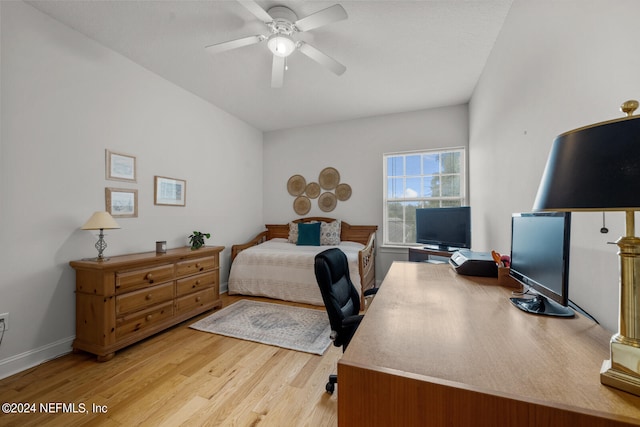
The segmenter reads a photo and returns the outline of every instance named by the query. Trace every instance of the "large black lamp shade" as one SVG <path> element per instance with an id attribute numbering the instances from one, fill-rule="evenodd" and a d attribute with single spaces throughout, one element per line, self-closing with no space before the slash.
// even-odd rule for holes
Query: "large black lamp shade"
<path id="1" fill-rule="evenodd" d="M 640 115 L 582 128 L 562 134 L 555 139 L 549 157 L 534 204 L 534 210 L 579 211 L 619 211 L 640 209 Z"/>
<path id="2" fill-rule="evenodd" d="M 626 234 L 616 242 L 619 248 L 619 297 L 620 301 L 618 331 L 610 340 L 610 359 L 604 361 L 600 374 L 601 383 L 635 394 L 640 396 L 640 239 L 635 236 L 635 211 L 640 209 L 640 116 L 632 116 L 633 111 L 638 107 L 638 101 L 626 101 L 621 108 L 629 117 L 595 124 L 567 132 L 557 137 L 553 144 L 534 204 L 534 210 L 567 211 L 624 211 L 626 216 Z"/>

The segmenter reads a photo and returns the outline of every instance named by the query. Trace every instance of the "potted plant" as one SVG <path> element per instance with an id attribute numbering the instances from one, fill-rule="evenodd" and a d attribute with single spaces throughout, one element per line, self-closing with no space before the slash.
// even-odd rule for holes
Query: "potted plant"
<path id="1" fill-rule="evenodd" d="M 191 245 L 191 250 L 196 250 L 204 246 L 205 242 L 205 238 L 210 238 L 210 233 L 204 233 L 197 231 L 193 231 L 193 234 L 189 236 L 189 240 Z"/>

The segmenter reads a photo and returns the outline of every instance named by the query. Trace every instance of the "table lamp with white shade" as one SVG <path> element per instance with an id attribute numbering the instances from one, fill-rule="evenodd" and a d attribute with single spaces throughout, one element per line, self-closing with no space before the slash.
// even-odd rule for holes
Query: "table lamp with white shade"
<path id="1" fill-rule="evenodd" d="M 105 261 L 103 253 L 107 246 L 107 245 L 104 239 L 103 229 L 119 229 L 120 227 L 109 213 L 105 211 L 96 211 L 81 228 L 83 230 L 99 230 L 99 238 L 95 246 L 98 251 L 98 256 L 94 259 L 97 261 Z"/>

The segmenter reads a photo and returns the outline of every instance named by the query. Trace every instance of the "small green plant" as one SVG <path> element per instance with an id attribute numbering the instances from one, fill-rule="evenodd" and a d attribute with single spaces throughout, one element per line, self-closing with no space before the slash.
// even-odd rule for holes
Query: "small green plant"
<path id="1" fill-rule="evenodd" d="M 210 239 L 210 233 L 204 233 L 197 231 L 193 231 L 193 234 L 189 236 L 189 240 L 191 245 L 191 249 L 194 250 L 198 249 L 203 246 L 204 246 L 205 242 L 205 237 Z"/>

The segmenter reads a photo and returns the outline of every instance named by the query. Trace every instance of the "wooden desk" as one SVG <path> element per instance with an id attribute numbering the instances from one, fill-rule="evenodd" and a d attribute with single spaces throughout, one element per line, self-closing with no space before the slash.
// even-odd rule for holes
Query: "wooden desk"
<path id="1" fill-rule="evenodd" d="M 497 286 L 497 279 L 457 275 L 450 266 L 396 261 L 392 266 L 349 346 L 338 364 L 338 414 L 339 426 L 547 426 L 609 426 L 640 425 L 640 398 L 600 384 L 599 374 L 602 362 L 609 357 L 609 332 L 582 316 L 563 319 L 528 314 L 514 307 L 508 299 L 513 289 Z"/>

